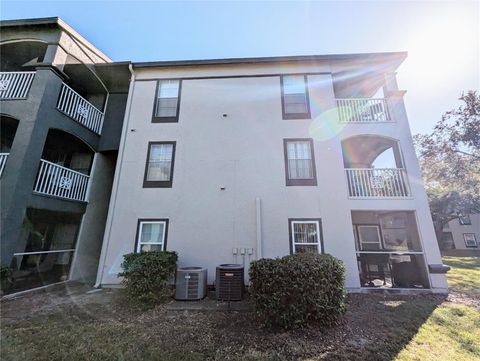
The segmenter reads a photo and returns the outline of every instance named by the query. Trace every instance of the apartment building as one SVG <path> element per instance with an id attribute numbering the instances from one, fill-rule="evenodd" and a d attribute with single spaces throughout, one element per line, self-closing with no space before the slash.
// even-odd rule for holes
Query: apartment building
<path id="1" fill-rule="evenodd" d="M 1 201 L 1 265 L 13 268 L 13 292 L 67 280 L 80 280 L 93 283 L 96 276 L 121 132 L 130 77 L 129 63 L 115 63 L 59 18 L 2 21 L 0 36 L 1 67 L 0 78 L 0 110 L 1 132 L 0 167 Z"/>
<path id="2" fill-rule="evenodd" d="M 408 54 L 400 53 L 353 54 L 133 63 L 133 69 L 96 284 L 106 286 L 118 285 L 122 280 L 117 276 L 125 253 L 155 250 L 171 250 L 179 253 L 179 266 L 203 266 L 208 268 L 210 284 L 214 284 L 215 266 L 225 263 L 241 263 L 247 268 L 250 261 L 264 257 L 278 257 L 297 252 L 328 253 L 344 261 L 346 268 L 346 285 L 352 292 L 380 289 L 426 290 L 430 292 L 446 292 L 447 284 L 418 163 L 415 154 L 403 98 L 405 92 L 398 89 L 395 71 Z"/>
<path id="3" fill-rule="evenodd" d="M 1 21 L 0 117 L 1 133 L 0 168 L 1 200 L 1 263 L 13 269 L 14 291 L 67 280 L 80 280 L 106 286 L 118 285 L 120 266 L 125 253 L 155 250 L 173 250 L 179 253 L 179 266 L 207 266 L 210 284 L 214 284 L 215 266 L 224 263 L 241 263 L 248 269 L 249 261 L 264 257 L 277 257 L 296 252 L 329 253 L 345 261 L 349 290 L 398 289 L 446 292 L 447 285 L 403 102 L 404 91 L 398 89 L 394 72 L 406 57 L 405 53 L 352 54 L 138 63 L 114 62 L 59 18 Z"/>
<path id="4" fill-rule="evenodd" d="M 476 252 L 480 253 L 480 214 L 467 214 L 459 217 L 459 218 L 452 220 L 446 224 L 443 230 L 443 237 L 442 241 L 443 245 L 443 249 L 448 250 L 452 249 L 466 251 L 470 251 L 472 254 Z"/>

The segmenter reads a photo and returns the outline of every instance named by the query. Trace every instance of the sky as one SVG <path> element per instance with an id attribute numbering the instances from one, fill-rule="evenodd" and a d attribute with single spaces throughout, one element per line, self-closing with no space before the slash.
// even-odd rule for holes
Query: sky
<path id="1" fill-rule="evenodd" d="M 402 51 L 409 51 L 408 59 L 399 67 L 397 76 L 400 89 L 407 90 L 405 101 L 413 134 L 429 132 L 445 111 L 458 107 L 461 92 L 480 89 L 480 1 L 294 1 L 245 1 L 241 2 L 223 1 L 168 2 L 164 1 L 15 1 L 1 0 L 0 5 L 0 19 L 9 19 L 59 16 L 114 61 L 130 60 L 142 61 L 300 55 Z"/>

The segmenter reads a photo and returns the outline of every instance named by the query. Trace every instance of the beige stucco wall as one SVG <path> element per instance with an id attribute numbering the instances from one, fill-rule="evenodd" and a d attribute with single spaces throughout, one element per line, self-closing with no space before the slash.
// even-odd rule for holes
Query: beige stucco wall
<path id="1" fill-rule="evenodd" d="M 246 77 L 195 79 L 183 79 L 179 123 L 151 123 L 156 84 L 152 79 L 182 76 L 178 69 L 137 70 L 137 79 L 130 92 L 125 125 L 117 167 L 97 282 L 105 285 L 117 284 L 122 256 L 134 250 L 138 218 L 169 218 L 167 249 L 179 252 L 179 266 L 207 266 L 209 273 L 209 283 L 213 283 L 216 266 L 222 263 L 237 262 L 247 264 L 257 256 L 232 256 L 232 247 L 256 248 L 255 198 L 261 198 L 263 257 L 278 257 L 289 253 L 288 218 L 322 218 L 325 251 L 343 260 L 347 269 L 347 286 L 352 289 L 359 288 L 359 281 L 351 216 L 351 210 L 415 210 L 427 263 L 442 263 L 440 257 L 402 100 L 393 103 L 394 123 L 364 124 L 340 124 L 336 113 L 332 79 L 328 65 L 308 65 L 289 64 L 252 66 L 231 66 L 230 75 L 250 75 Z M 400 140 L 413 197 L 401 200 L 353 200 L 348 197 L 342 157 L 341 140 L 359 134 L 379 134 Z M 285 187 L 283 138 L 313 138 L 318 186 Z M 314 70 L 323 73 L 308 76 L 312 120 L 282 120 L 280 73 L 306 73 Z M 172 188 L 142 188 L 148 141 L 177 141 Z M 222 67 L 218 74 L 213 67 L 197 69 L 191 66 L 183 77 L 229 75 L 228 67 Z M 432 287 L 441 291 L 447 289 L 444 275 L 431 276 Z M 249 76 L 261 72 L 262 77 Z"/>

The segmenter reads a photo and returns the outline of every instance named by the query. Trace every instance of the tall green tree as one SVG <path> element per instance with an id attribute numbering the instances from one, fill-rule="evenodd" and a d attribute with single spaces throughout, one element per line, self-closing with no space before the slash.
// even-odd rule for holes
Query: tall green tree
<path id="1" fill-rule="evenodd" d="M 425 183 L 438 242 L 441 241 L 442 232 L 446 223 L 462 215 L 480 212 L 480 95 L 475 91 L 470 91 L 460 97 L 461 105 L 456 109 L 446 112 L 435 126 L 432 133 L 424 135 L 416 135 L 414 139 Z"/>

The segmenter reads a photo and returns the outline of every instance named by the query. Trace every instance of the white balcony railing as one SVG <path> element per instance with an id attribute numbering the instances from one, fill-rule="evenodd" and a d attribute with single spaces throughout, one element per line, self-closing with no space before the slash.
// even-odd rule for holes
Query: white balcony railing
<path id="1" fill-rule="evenodd" d="M 392 121 L 389 110 L 387 100 L 384 98 L 379 98 L 375 99 L 371 98 L 345 98 L 343 99 L 336 99 L 336 101 L 339 117 L 341 122 L 355 123 L 378 122 L 388 122 Z"/>
<path id="2" fill-rule="evenodd" d="M 403 168 L 349 168 L 345 170 L 348 184 L 349 196 L 353 198 L 362 198 L 379 197 L 388 198 L 409 197 L 410 193 L 406 173 Z"/>
<path id="3" fill-rule="evenodd" d="M 34 192 L 46 195 L 59 197 L 71 200 L 80 201 L 86 201 L 89 176 L 62 166 L 55 164 L 42 159 L 40 161 L 40 168 L 34 188 Z"/>
<path id="4" fill-rule="evenodd" d="M 7 160 L 9 155 L 9 153 L 0 153 L 0 176 L 1 176 Z"/>
<path id="5" fill-rule="evenodd" d="M 23 99 L 27 98 L 28 93 L 34 77 L 36 72 L 30 71 L 28 72 L 0 72 L 0 99 L 7 100 Z"/>
<path id="6" fill-rule="evenodd" d="M 101 134 L 102 125 L 103 123 L 104 113 L 98 109 L 79 94 L 63 82 L 57 105 L 57 109 L 79 123 L 96 133 Z"/>

